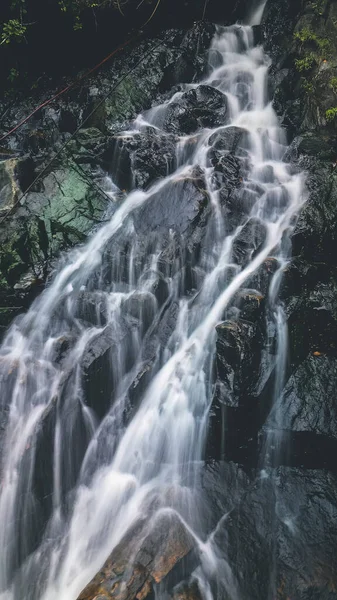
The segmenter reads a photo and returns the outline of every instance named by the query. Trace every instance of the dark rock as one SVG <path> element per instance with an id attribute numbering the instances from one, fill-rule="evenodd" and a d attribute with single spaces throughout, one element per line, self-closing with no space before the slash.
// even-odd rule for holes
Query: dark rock
<path id="1" fill-rule="evenodd" d="M 207 62 L 209 47 L 216 28 L 213 24 L 203 21 L 198 21 L 191 30 L 186 33 L 181 43 L 181 54 L 177 59 L 175 64 L 170 65 L 166 68 L 161 85 L 161 90 L 167 90 L 177 84 L 194 82 L 199 80 L 205 72 L 207 66 Z"/>
<path id="2" fill-rule="evenodd" d="M 302 4 L 301 0 L 286 0 L 281 3 L 277 0 L 269 0 L 266 7 L 263 17 L 263 21 L 264 39 L 268 50 L 272 55 L 274 59 L 281 61 L 289 52 L 289 46 L 292 34 L 301 14 Z"/>
<path id="3" fill-rule="evenodd" d="M 131 327 L 121 320 L 116 324 L 115 322 L 108 325 L 97 335 L 90 340 L 84 353 L 81 360 L 81 366 L 83 373 L 84 394 L 86 403 L 102 418 L 112 405 L 117 381 L 119 381 L 125 371 L 131 368 L 134 357 L 129 354 L 132 350 L 131 337 L 132 323 Z"/>
<path id="4" fill-rule="evenodd" d="M 258 374 L 259 369 L 261 346 L 261 337 L 256 325 L 247 321 L 239 320 L 235 322 L 226 321 L 217 326 L 217 367 L 218 383 L 221 402 L 229 406 L 238 406 L 240 400 L 248 394 L 252 394 L 254 390 L 255 381 L 251 374 L 253 373 Z"/>
<path id="5" fill-rule="evenodd" d="M 169 182 L 158 192 L 149 197 L 137 213 L 135 217 L 135 228 L 138 233 L 147 234 L 150 230 L 157 233 L 167 232 L 171 229 L 181 234 L 186 233 L 189 227 L 196 222 L 205 208 L 208 202 L 208 196 L 202 178 L 202 172 L 198 169 L 191 169 L 190 173 L 176 178 Z"/>
<path id="6" fill-rule="evenodd" d="M 337 407 L 335 393 L 337 382 L 337 358 L 314 354 L 302 362 L 289 379 L 284 389 L 281 397 L 272 411 L 266 423 L 266 428 L 277 429 L 281 428 L 289 431 L 304 432 L 312 432 L 319 435 L 326 435 L 337 439 Z M 278 416 L 280 412 L 280 405 L 282 405 L 282 417 Z"/>
<path id="7" fill-rule="evenodd" d="M 216 150 L 212 150 L 211 155 L 211 163 L 214 168 L 214 174 L 213 181 L 216 187 L 221 189 L 221 198 L 223 202 L 227 201 L 233 189 L 240 186 L 242 182 L 241 162 L 237 158 L 231 155 L 225 155 L 221 152 Z"/>
<path id="8" fill-rule="evenodd" d="M 227 112 L 227 101 L 226 96 L 216 89 L 206 85 L 201 85 L 186 92 L 177 100 L 168 105 L 164 126 L 167 131 L 178 134 L 191 134 L 195 132 L 200 128 L 210 127 L 211 128 L 226 124 Z"/>
<path id="9" fill-rule="evenodd" d="M 337 245 L 337 174 L 334 163 L 321 161 L 311 158 L 302 158 L 298 163 L 301 168 L 306 169 L 308 174 L 306 183 L 309 194 L 308 200 L 302 210 L 300 215 L 293 239 L 294 254 L 300 254 L 307 260 L 313 262 L 325 262 L 336 265 Z"/>
<path id="10" fill-rule="evenodd" d="M 308 355 L 316 352 L 330 356 L 336 356 L 337 350 L 336 340 L 337 324 L 335 317 L 335 302 L 329 306 L 329 302 L 333 301 L 334 288 L 329 290 L 326 286 L 321 285 L 308 295 L 304 294 L 292 306 L 293 309 L 288 320 L 290 360 L 291 364 L 294 368 L 302 362 Z"/>
<path id="11" fill-rule="evenodd" d="M 210 136 L 208 143 L 215 150 L 223 152 L 228 152 L 235 155 L 237 151 L 241 146 L 245 146 L 245 138 L 248 136 L 245 130 L 239 127 L 235 126 L 229 126 L 220 129 Z"/>
<path id="12" fill-rule="evenodd" d="M 82 291 L 77 295 L 76 302 L 77 305 L 75 311 L 74 317 L 89 324 L 100 327 L 107 325 L 108 318 L 107 303 L 107 296 L 102 292 L 94 292 Z"/>
<path id="13" fill-rule="evenodd" d="M 250 218 L 238 233 L 235 238 L 233 246 L 233 253 L 236 259 L 239 264 L 246 264 L 263 246 L 266 236 L 266 229 L 262 222 L 257 219 Z"/>
<path id="14" fill-rule="evenodd" d="M 256 600 L 270 597 L 284 599 L 293 597 L 299 600 L 329 600 L 337 598 L 336 589 L 336 575 L 334 567 L 334 551 L 337 533 L 337 489 L 335 477 L 326 472 L 281 468 L 271 473 L 271 478 L 258 480 L 255 485 L 242 499 L 240 503 L 221 524 L 214 537 L 220 554 L 228 563 L 232 571 L 234 589 L 238 589 L 242 600 Z"/>
<path id="15" fill-rule="evenodd" d="M 8 138 L 8 148 L 3 148 L 2 156 L 9 157 L 8 167 L 15 161 L 10 179 L 2 185 L 2 208 L 13 213 L 6 220 L 6 226 L 1 229 L 0 237 L 1 249 L 0 264 L 5 284 L 3 298 L 7 297 L 13 286 L 29 273 L 44 281 L 50 269 L 50 262 L 64 249 L 84 240 L 91 229 L 101 222 L 109 201 L 108 197 L 98 189 L 92 169 L 102 166 L 106 169 L 111 163 L 113 148 L 111 133 L 125 129 L 128 125 L 127 121 L 135 117 L 139 111 L 149 107 L 154 98 L 162 88 L 161 84 L 170 65 L 175 66 L 181 54 L 180 44 L 183 40 L 198 69 L 207 63 L 205 49 L 213 28 L 204 24 L 187 33 L 183 30 L 172 30 L 157 38 L 158 45 L 153 51 L 154 40 L 144 40 L 127 49 L 122 56 L 115 59 L 113 66 L 86 79 L 79 90 L 71 90 L 68 95 L 55 100 L 52 106 L 43 107 L 31 120 L 18 129 L 15 135 Z M 156 178 L 166 174 L 167 164 L 173 158 L 171 136 L 167 136 L 167 153 L 159 151 L 159 139 L 150 135 L 146 147 L 134 156 L 137 186 L 147 186 Z M 53 89 L 35 92 L 24 101 L 4 111 L 3 130 L 10 130 L 14 123 L 24 118 L 38 105 L 54 95 Z M 49 167 L 39 182 L 33 187 L 21 206 L 17 200 L 43 169 Z M 66 142 L 67 147 L 52 164 L 51 160 Z M 25 153 L 34 158 L 34 165 L 30 159 L 16 157 Z M 70 142 L 69 137 L 82 123 L 82 127 Z M 147 172 L 145 168 L 150 154 L 153 161 Z M 83 118 L 96 108 L 89 120 L 83 123 Z M 195 42 L 200 36 L 200 46 L 196 52 Z M 17 177 L 14 172 L 15 165 L 20 163 Z M 14 301 L 15 307 L 22 304 L 18 301 Z M 118 81 L 118 87 L 110 93 Z M 140 55 L 143 59 L 138 66 Z"/>
<path id="16" fill-rule="evenodd" d="M 92 228 L 101 221 L 108 205 L 108 199 L 89 183 L 83 175 L 77 171 L 74 164 L 74 168 L 60 168 L 46 176 L 43 182 L 43 190 L 31 192 L 26 196 L 23 204 L 18 204 L 15 208 L 15 213 L 6 220 L 6 227 L 1 229 L 0 234 L 1 247 L 0 256 L 0 265 L 3 277 L 10 287 L 18 286 L 22 288 L 19 279 L 29 273 L 32 284 L 37 278 L 44 279 L 48 264 L 60 250 L 82 241 Z M 28 288 L 25 281 L 24 287 Z"/>
<path id="17" fill-rule="evenodd" d="M 237 464 L 221 461 L 210 461 L 203 469 L 201 475 L 201 486 L 206 499 L 206 509 L 204 519 L 202 525 L 205 531 L 214 531 L 219 524 L 230 512 L 238 507 L 251 484 L 250 478 Z"/>
<path id="18" fill-rule="evenodd" d="M 110 168 L 114 182 L 120 187 L 129 190 L 133 188 L 138 188 L 145 189 L 156 180 L 166 176 L 174 171 L 176 149 L 174 136 L 170 135 L 165 135 L 155 130 L 148 131 L 127 136 L 126 134 L 116 137 L 115 149 L 113 155 L 112 164 Z"/>

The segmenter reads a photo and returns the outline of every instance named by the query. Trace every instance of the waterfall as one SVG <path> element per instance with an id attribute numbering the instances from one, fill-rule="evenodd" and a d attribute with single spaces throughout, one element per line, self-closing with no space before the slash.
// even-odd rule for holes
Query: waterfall
<path id="1" fill-rule="evenodd" d="M 214 535 L 204 535 L 202 511 L 197 500 L 197 481 L 203 462 L 209 415 L 214 391 L 213 368 L 217 327 L 239 291 L 248 286 L 252 276 L 270 256 L 280 266 L 272 281 L 269 298 L 279 336 L 276 394 L 281 392 L 286 340 L 283 314 L 277 299 L 280 275 L 289 257 L 288 241 L 304 200 L 303 177 L 283 161 L 287 143 L 267 93 L 269 60 L 261 46 L 255 46 L 252 26 L 218 27 L 209 52 L 209 74 L 198 84 L 185 85 L 168 100 L 138 116 L 121 138 L 138 136 L 152 129 L 160 132 L 172 109 L 187 91 L 201 93 L 206 85 L 225 97 L 227 111 L 219 125 L 178 137 L 175 168 L 145 191 L 134 190 L 120 203 L 109 221 L 82 247 L 75 250 L 25 316 L 13 322 L 0 349 L 1 403 L 9 411 L 2 449 L 0 504 L 0 599 L 5 600 L 74 600 L 128 531 L 144 518 L 150 528 L 155 519 L 166 512 L 177 515 L 195 541 L 201 563 L 194 574 L 204 598 L 215 598 L 207 581 L 216 573 L 232 599 L 241 598 L 229 569 L 219 560 Z M 197 178 L 201 176 L 210 208 L 203 242 L 195 255 L 180 245 L 170 226 L 156 235 L 142 228 L 147 213 L 160 197 L 164 226 L 166 208 L 171 202 L 179 214 L 179 182 Z M 241 135 L 236 154 L 244 173 L 237 199 L 244 207 L 239 221 L 230 227 L 216 183 L 211 157 L 216 143 L 234 131 Z M 260 230 L 259 244 L 252 234 L 244 260 L 237 259 L 236 246 L 247 224 Z M 102 371 L 83 377 L 98 344 L 108 344 Z M 175 325 L 166 338 L 158 334 L 160 324 L 171 315 Z M 170 269 L 162 267 L 163 257 L 170 249 L 176 253 Z M 254 12 L 253 25 L 261 18 L 264 2 Z M 192 283 L 187 282 L 189 270 L 193 272 Z M 167 598 L 159 590 L 156 598 Z M 182 223 L 180 237 L 186 233 Z"/>

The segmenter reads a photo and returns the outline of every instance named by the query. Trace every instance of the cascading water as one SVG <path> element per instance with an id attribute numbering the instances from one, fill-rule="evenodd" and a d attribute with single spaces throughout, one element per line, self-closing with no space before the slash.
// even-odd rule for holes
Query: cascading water
<path id="1" fill-rule="evenodd" d="M 177 515 L 196 543 L 201 565 L 193 572 L 203 598 L 225 598 L 225 591 L 215 594 L 210 580 L 216 580 L 219 590 L 225 590 L 229 598 L 240 599 L 240 591 L 223 559 L 220 559 L 214 535 L 203 531 L 202 501 L 197 495 L 208 424 L 208 414 L 213 400 L 213 369 L 216 327 L 239 292 L 269 256 L 280 265 L 271 283 L 270 304 L 279 334 L 276 393 L 281 389 L 286 339 L 282 311 L 277 301 L 279 278 L 289 254 L 287 242 L 303 200 L 303 175 L 293 173 L 290 165 L 282 161 L 287 144 L 267 95 L 268 58 L 260 46 L 255 46 L 251 26 L 218 27 L 209 55 L 210 75 L 201 84 L 215 89 L 227 99 L 227 112 L 218 128 L 202 129 L 179 138 L 176 151 L 176 170 L 147 191 L 133 191 L 116 210 L 110 221 L 99 230 L 84 248 L 75 251 L 28 313 L 12 325 L 1 347 L 1 403 L 9 410 L 2 450 L 0 521 L 0 594 L 2 600 L 74 600 L 130 528 L 146 518 L 148 531 L 161 515 Z M 204 182 L 204 197 L 209 199 L 206 233 L 200 251 L 193 256 L 186 245 L 179 254 L 175 235 L 168 225 L 165 235 L 149 236 L 140 226 L 146 210 L 160 197 L 165 222 L 165 203 L 173 203 L 179 213 L 178 182 L 201 177 Z M 236 153 L 245 174 L 238 193 L 243 209 L 240 222 L 229 229 L 215 182 L 211 154 L 215 139 L 231 128 L 243 133 Z M 139 116 L 123 137 L 140 135 L 151 127 L 160 131 L 172 105 L 188 90 L 198 90 L 198 85 L 184 86 L 170 101 Z M 98 339 L 107 347 L 103 372 L 83 377 Z M 258 244 L 253 234 L 242 262 L 237 260 L 236 243 L 248 223 L 262 232 Z M 164 253 L 172 250 L 177 254 L 168 273 L 162 268 Z M 174 319 L 173 331 L 162 337 L 158 325 L 165 319 Z M 165 590 L 158 587 L 155 598 L 166 599 Z M 257 7 L 253 23 L 261 16 L 264 3 Z M 187 282 L 191 270 L 193 282 Z"/>

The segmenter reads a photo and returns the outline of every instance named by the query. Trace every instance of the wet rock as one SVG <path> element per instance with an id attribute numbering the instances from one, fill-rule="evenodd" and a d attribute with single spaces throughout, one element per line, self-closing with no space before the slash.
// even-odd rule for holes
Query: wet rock
<path id="1" fill-rule="evenodd" d="M 167 131 L 178 134 L 191 134 L 202 128 L 211 128 L 226 124 L 227 114 L 227 101 L 226 96 L 216 89 L 206 85 L 201 85 L 182 94 L 180 98 L 168 105 L 164 126 Z"/>
<path id="2" fill-rule="evenodd" d="M 189 584 L 185 583 L 177 587 L 173 594 L 173 600 L 203 600 L 196 581 L 195 583 Z"/>
<path id="3" fill-rule="evenodd" d="M 75 318 L 79 319 L 85 323 L 100 327 L 107 325 L 108 315 L 107 303 L 108 299 L 107 295 L 103 292 L 97 291 L 95 292 L 81 291 L 76 298 Z"/>
<path id="4" fill-rule="evenodd" d="M 154 585 L 160 583 L 180 561 L 190 553 L 195 544 L 195 542 L 174 512 L 165 511 L 154 516 L 146 522 L 139 523 L 130 530 L 114 550 L 100 571 L 96 576 L 81 593 L 77 600 L 93 600 L 99 596 L 103 599 L 134 600 L 142 600 L 150 596 Z"/>
<path id="5" fill-rule="evenodd" d="M 111 139 L 96 127 L 89 127 L 89 126 L 78 131 L 75 138 L 69 141 L 67 145 L 67 152 L 77 164 L 90 164 L 94 169 L 99 165 L 107 169 L 109 165 L 108 158 L 111 152 Z"/>
<path id="6" fill-rule="evenodd" d="M 267 4 L 263 17 L 263 23 L 264 39 L 268 49 L 272 54 L 275 59 L 280 61 L 289 53 L 289 46 L 291 39 L 291 35 L 301 14 L 302 4 L 300 0 L 286 0 L 282 5 L 276 0 L 270 0 Z"/>
<path id="7" fill-rule="evenodd" d="M 198 21 L 191 30 L 186 33 L 181 43 L 181 54 L 177 59 L 176 64 L 169 65 L 165 71 L 161 86 L 163 90 L 169 89 L 177 84 L 199 81 L 207 68 L 209 47 L 215 31 L 214 25 L 205 21 Z"/>
<path id="8" fill-rule="evenodd" d="M 317 352 L 306 358 L 290 377 L 283 391 L 282 398 L 274 408 L 266 424 L 267 428 L 281 428 L 289 431 L 308 432 L 337 438 L 337 408 L 335 400 L 335 391 L 337 384 L 337 359 Z M 282 417 L 275 416 L 280 414 L 280 404 L 282 404 Z"/>
<path id="9" fill-rule="evenodd" d="M 211 163 L 214 168 L 213 182 L 216 188 L 220 189 L 221 200 L 226 203 L 234 188 L 239 187 L 242 183 L 242 173 L 240 161 L 235 157 L 231 155 L 224 155 L 221 151 L 213 150 L 211 153 Z"/>
<path id="10" fill-rule="evenodd" d="M 312 262 L 324 262 L 336 265 L 337 237 L 337 174 L 334 163 L 324 162 L 310 158 L 303 158 L 298 164 L 308 171 L 307 184 L 309 196 L 307 201 L 301 212 L 293 239 L 294 254 L 301 253 L 302 257 Z"/>
<path id="11" fill-rule="evenodd" d="M 266 235 L 266 229 L 262 222 L 257 219 L 251 218 L 247 222 L 238 233 L 235 238 L 233 246 L 233 253 L 237 262 L 244 265 L 257 253 L 260 251 L 265 241 Z"/>
<path id="12" fill-rule="evenodd" d="M 245 139 L 247 135 L 246 131 L 240 127 L 234 126 L 229 126 L 221 129 L 213 134 L 209 139 L 209 145 L 215 150 L 228 153 L 235 154 L 241 146 L 245 146 Z"/>
<path id="13" fill-rule="evenodd" d="M 251 377 L 251 372 L 254 371 L 253 366 L 249 361 L 253 361 L 256 367 L 259 363 L 259 344 L 256 339 L 257 333 L 256 326 L 251 323 L 239 320 L 239 321 L 226 321 L 217 326 L 217 335 L 218 333 L 216 359 L 219 391 L 222 403 L 231 406 L 238 406 L 241 398 L 244 393 L 248 393 L 248 390 L 254 387 Z"/>
<path id="14" fill-rule="evenodd" d="M 15 216 L 6 219 L 6 227 L 1 228 L 0 235 L 1 248 L 0 253 L 0 266 L 3 277 L 10 289 L 18 284 L 22 276 L 32 273 L 31 279 L 33 283 L 38 279 L 44 279 L 48 264 L 59 251 L 83 240 L 93 226 L 102 221 L 108 202 L 107 198 L 90 185 L 86 178 L 74 169 L 61 168 L 50 174 L 43 180 L 43 190 L 31 192 L 25 198 L 23 204 L 16 207 Z"/>
<path id="15" fill-rule="evenodd" d="M 18 170 L 20 162 L 17 158 L 12 158 L 0 162 L 0 216 L 4 216 L 13 211 L 18 201 L 22 194 L 22 192 L 18 175 Z"/>
<path id="16" fill-rule="evenodd" d="M 108 325 L 94 337 L 88 343 L 81 360 L 81 366 L 83 373 L 83 381 L 85 400 L 88 405 L 93 409 L 101 419 L 109 409 L 113 401 L 114 397 L 116 382 L 120 380 L 125 369 L 131 367 L 133 358 L 130 352 L 132 352 L 131 335 L 132 324 L 127 325 L 125 321 L 121 320 L 117 323 L 112 323 Z"/>
<path id="17" fill-rule="evenodd" d="M 222 556 L 227 560 L 232 571 L 232 590 L 239 590 L 240 599 L 251 600 L 270 597 L 284 599 L 293 597 L 299 600 L 305 600 L 310 597 L 314 600 L 328 600 L 336 598 L 336 575 L 333 557 L 337 534 L 337 512 L 336 477 L 326 472 L 300 469 L 280 468 L 270 473 L 271 478 L 258 480 L 218 529 L 215 535 L 215 541 Z"/>
<path id="18" fill-rule="evenodd" d="M 3 278 L 9 291 L 3 293 L 4 299 L 22 276 L 29 272 L 44 280 L 50 269 L 50 260 L 58 255 L 60 251 L 84 240 L 91 228 L 101 222 L 109 201 L 93 183 L 93 169 L 102 166 L 106 169 L 111 165 L 112 151 L 111 133 L 126 129 L 129 119 L 136 117 L 137 113 L 150 106 L 158 92 L 162 92 L 165 85 L 161 86 L 170 66 L 174 67 L 181 56 L 180 44 L 184 38 L 190 56 L 194 56 L 198 68 L 206 64 L 205 46 L 209 37 L 209 26 L 203 25 L 186 34 L 186 30 L 172 30 L 157 38 L 158 45 L 154 50 L 155 40 L 144 39 L 115 60 L 112 66 L 85 80 L 80 90 L 70 91 L 68 95 L 56 100 L 52 106 L 43 107 L 36 115 L 5 142 L 9 146 L 1 149 L 1 155 L 9 160 L 7 166 L 18 164 L 18 181 L 21 192 L 25 191 L 38 173 L 48 165 L 48 172 L 33 188 L 22 206 L 18 205 L 14 215 L 8 218 L 0 233 L 1 252 L 0 263 Z M 172 143 L 167 142 L 167 152 L 159 152 L 160 141 L 153 136 L 144 149 L 135 155 L 136 186 L 147 186 L 155 179 L 166 173 L 167 163 L 172 159 Z M 32 97 L 4 111 L 3 131 L 10 130 L 14 123 L 24 118 L 38 105 L 53 95 L 53 90 L 32 93 Z M 3 206 L 12 208 L 19 191 L 9 184 L 8 173 L 5 168 L 7 180 L 1 185 Z M 23 169 L 23 160 L 16 157 L 25 153 L 34 158 L 34 165 Z M 49 163 L 57 151 L 61 151 L 66 141 L 67 147 L 53 164 Z M 83 124 L 83 117 L 88 115 L 96 107 L 95 114 Z M 82 122 L 82 127 L 70 142 L 68 137 L 76 131 Z M 194 40 L 200 37 L 200 46 L 197 52 Z M 119 86 L 111 92 L 118 80 Z M 149 153 L 153 159 L 150 167 Z M 143 59 L 138 66 L 140 55 Z"/>
<path id="19" fill-rule="evenodd" d="M 288 320 L 290 360 L 293 367 L 298 365 L 310 354 L 318 353 L 318 355 L 336 356 L 337 352 L 336 340 L 337 324 L 335 316 L 335 300 L 334 302 L 335 287 L 330 288 L 321 284 L 316 287 L 312 292 L 300 296 L 296 301 L 293 297 L 292 311 Z"/>
<path id="20" fill-rule="evenodd" d="M 169 182 L 162 188 L 158 192 L 153 194 L 139 210 L 135 219 L 135 227 L 137 232 L 146 234 L 150 231 L 157 233 L 167 232 L 171 229 L 181 234 L 186 233 L 189 227 L 197 221 L 208 203 L 208 197 L 202 177 L 202 173 L 199 169 L 193 168 L 189 173 L 183 174 Z"/>
<path id="21" fill-rule="evenodd" d="M 144 189 L 157 180 L 164 177 L 173 172 L 175 164 L 176 142 L 175 137 L 171 135 L 165 135 L 155 130 L 150 130 L 146 132 L 128 136 L 122 135 L 116 138 L 111 169 L 112 177 L 115 183 L 123 189 L 131 190 L 133 188 L 137 188 Z"/>
<path id="22" fill-rule="evenodd" d="M 302 3 L 298 0 L 294 2 L 287 1 L 284 6 L 273 0 L 266 7 L 264 23 L 264 30 L 267 47 L 274 57 L 276 65 L 273 70 L 275 85 L 274 104 L 292 138 L 300 133 L 305 135 L 309 132 L 318 132 L 323 141 L 327 134 L 334 131 L 334 119 L 329 120 L 327 112 L 336 105 L 337 97 L 333 84 L 335 75 L 336 35 L 336 10 L 335 3 L 324 0 L 318 4 L 311 2 Z"/>
<path id="23" fill-rule="evenodd" d="M 158 45 L 154 48 L 155 40 L 141 42 L 134 53 L 126 52 L 126 56 L 130 55 L 129 64 L 124 60 L 117 60 L 116 64 L 121 70 L 121 74 L 127 73 L 128 68 L 137 64 L 137 68 L 129 74 L 119 84 L 112 95 L 108 97 L 105 103 L 107 117 L 106 122 L 111 130 L 118 131 L 123 123 L 137 116 L 140 111 L 150 107 L 157 92 L 167 86 L 167 69 L 173 69 L 181 55 L 180 45 L 184 39 L 185 31 L 179 30 L 172 30 L 165 36 L 165 40 L 158 39 Z M 139 55 L 143 56 L 141 63 L 139 61 Z M 143 85 L 138 85 L 141 80 Z M 206 56 L 202 59 L 206 62 Z"/>
<path id="24" fill-rule="evenodd" d="M 206 507 L 204 521 L 202 525 L 205 531 L 210 532 L 215 530 L 221 520 L 234 509 L 237 508 L 249 488 L 251 481 L 248 475 L 236 464 L 232 462 L 218 461 L 210 461 L 203 468 L 201 474 L 201 487 L 206 498 Z"/>

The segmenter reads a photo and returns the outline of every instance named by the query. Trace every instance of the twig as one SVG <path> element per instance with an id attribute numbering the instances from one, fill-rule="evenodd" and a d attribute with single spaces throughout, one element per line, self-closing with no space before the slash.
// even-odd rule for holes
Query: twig
<path id="1" fill-rule="evenodd" d="M 121 8 L 120 1 L 121 0 L 117 0 L 117 3 L 118 9 L 121 15 L 124 17 L 125 15 L 122 10 Z"/>
<path id="2" fill-rule="evenodd" d="M 144 23 L 142 27 L 144 27 L 151 21 L 157 10 L 161 1 L 162 0 L 158 0 L 156 5 L 153 11 L 148 20 Z"/>

